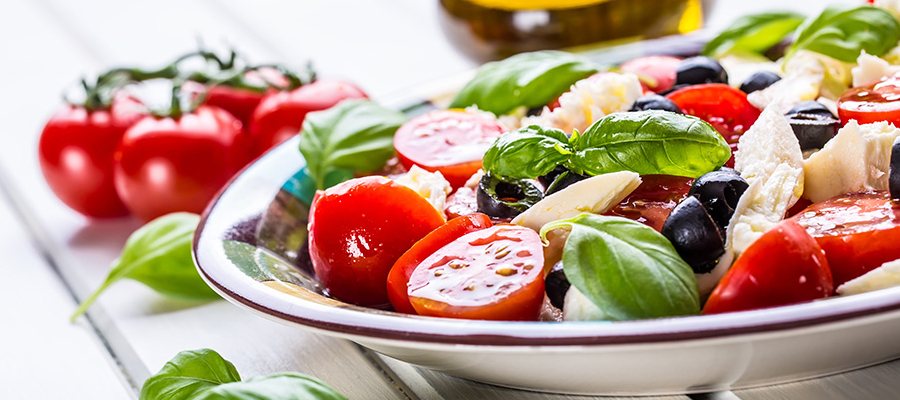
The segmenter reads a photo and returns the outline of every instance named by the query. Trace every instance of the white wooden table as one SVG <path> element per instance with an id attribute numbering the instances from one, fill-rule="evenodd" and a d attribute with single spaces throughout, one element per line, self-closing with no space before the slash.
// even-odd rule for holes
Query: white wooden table
<path id="1" fill-rule="evenodd" d="M 72 324 L 68 319 L 78 301 L 100 284 L 128 234 L 140 224 L 135 220 L 90 221 L 63 206 L 44 183 L 37 164 L 37 139 L 44 122 L 60 103 L 60 90 L 82 75 L 119 65 L 157 66 L 175 56 L 194 49 L 198 39 L 215 48 L 233 44 L 258 62 L 276 62 L 299 66 L 311 58 L 322 75 L 351 78 L 377 99 L 474 67 L 475 63 L 452 48 L 437 26 L 437 1 L 421 0 L 240 1 L 236 0 L 159 1 L 148 3 L 115 1 L 3 0 L 0 7 L 0 213 L 0 399 L 135 399 L 143 382 L 180 350 L 209 347 L 233 362 L 244 377 L 292 370 L 319 377 L 352 399 L 561 399 L 569 396 L 524 392 L 475 383 L 425 370 L 363 350 L 355 344 L 267 321 L 221 300 L 197 306 L 164 299 L 140 284 L 125 280 L 111 287 L 85 317 Z M 662 397 L 666 399 L 792 399 L 900 398 L 900 361 L 841 375 L 781 386 L 701 395 Z M 724 0 L 710 17 L 711 25 L 721 27 L 742 11 L 779 7 L 779 1 L 759 0 L 753 3 Z M 815 0 L 790 7 L 810 14 L 821 7 Z"/>

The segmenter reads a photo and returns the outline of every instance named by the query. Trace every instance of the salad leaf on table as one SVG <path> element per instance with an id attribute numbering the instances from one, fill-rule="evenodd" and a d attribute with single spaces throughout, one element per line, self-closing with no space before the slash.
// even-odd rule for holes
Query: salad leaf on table
<path id="1" fill-rule="evenodd" d="M 73 321 L 85 312 L 104 290 L 114 283 L 125 278 L 136 280 L 165 296 L 190 300 L 211 300 L 219 297 L 202 279 L 194 265 L 191 252 L 192 240 L 200 218 L 197 214 L 180 212 L 165 215 L 154 220 L 141 227 L 129 236 L 120 256 L 113 262 L 113 266 L 106 279 L 98 289 L 82 302 L 71 318 Z"/>
<path id="2" fill-rule="evenodd" d="M 707 44 L 702 51 L 702 55 L 713 57 L 719 57 L 731 51 L 747 51 L 755 53 L 762 53 L 777 44 L 796 29 L 804 21 L 804 15 L 788 11 L 772 11 L 742 16 Z"/>

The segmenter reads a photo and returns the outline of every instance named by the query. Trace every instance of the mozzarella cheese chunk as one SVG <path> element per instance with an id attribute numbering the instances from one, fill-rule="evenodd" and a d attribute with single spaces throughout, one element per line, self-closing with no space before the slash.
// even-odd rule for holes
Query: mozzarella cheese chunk
<path id="1" fill-rule="evenodd" d="M 799 143 L 786 119 L 774 105 L 765 109 L 756 122 L 740 139 L 735 157 L 735 168 L 750 186 L 740 200 L 728 228 L 727 241 L 734 252 L 738 255 L 767 230 L 777 224 L 783 217 L 787 209 L 798 200 L 804 189 L 803 158 Z"/>
<path id="2" fill-rule="evenodd" d="M 825 64 L 817 56 L 801 50 L 784 66 L 785 74 L 783 79 L 762 90 L 756 91 L 748 95 L 748 101 L 759 109 L 764 109 L 773 104 L 777 110 L 783 114 L 790 110 L 795 105 L 806 100 L 813 100 L 818 97 L 824 81 L 826 72 Z"/>
<path id="3" fill-rule="evenodd" d="M 575 183 L 543 199 L 512 220 L 512 223 L 527 227 L 539 232 L 546 223 L 561 219 L 573 217 L 583 212 L 600 214 L 607 211 L 619 203 L 641 183 L 640 175 L 629 170 L 595 176 Z"/>
<path id="4" fill-rule="evenodd" d="M 895 286 L 900 286 L 900 260 L 895 260 L 886 263 L 860 276 L 845 283 L 836 289 L 837 293 L 841 295 L 853 295 L 882 289 Z"/>
<path id="5" fill-rule="evenodd" d="M 605 314 L 595 303 L 582 293 L 574 286 L 571 285 L 564 298 L 563 317 L 563 321 L 599 321 L 607 319 Z"/>
<path id="6" fill-rule="evenodd" d="M 900 134 L 900 130 L 887 122 L 882 122 L 860 125 L 852 119 L 818 152 L 809 157 L 804 163 L 805 175 L 805 197 L 814 202 L 822 201 L 841 194 L 867 190 L 886 190 L 888 186 L 888 178 L 891 150 L 893 142 Z"/>
<path id="7" fill-rule="evenodd" d="M 440 172 L 430 172 L 414 165 L 407 173 L 395 178 L 394 181 L 412 189 L 429 201 L 442 215 L 447 197 L 451 193 L 452 189 L 448 181 L 444 178 Z"/>
<path id="8" fill-rule="evenodd" d="M 522 127 L 535 124 L 547 127 L 554 127 L 571 134 L 575 129 L 582 133 L 594 122 L 607 115 L 614 112 L 629 110 L 632 105 L 642 94 L 642 89 L 637 76 L 631 73 L 614 73 L 610 72 L 596 75 L 576 82 L 569 91 L 561 95 L 559 99 L 559 106 L 552 111 L 546 106 L 539 116 L 525 118 L 522 123 Z"/>
<path id="9" fill-rule="evenodd" d="M 726 253 L 721 256 L 715 268 L 708 273 L 700 274 L 694 274 L 698 282 L 698 292 L 701 299 L 707 298 L 727 272 L 734 260 L 735 256 L 734 252 L 726 245 Z"/>
<path id="10" fill-rule="evenodd" d="M 870 55 L 863 51 L 860 55 L 857 60 L 858 65 L 852 68 L 853 86 L 855 87 L 877 82 L 900 71 L 900 66 L 896 66 L 890 65 L 887 61 L 876 56 Z"/>

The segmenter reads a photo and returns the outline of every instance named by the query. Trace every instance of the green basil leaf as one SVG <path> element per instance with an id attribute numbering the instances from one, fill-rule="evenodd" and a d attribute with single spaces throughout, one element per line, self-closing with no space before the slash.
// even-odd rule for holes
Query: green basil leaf
<path id="1" fill-rule="evenodd" d="M 702 54 L 711 57 L 718 57 L 732 50 L 741 50 L 756 53 L 761 53 L 777 44 L 798 27 L 804 21 L 804 16 L 798 13 L 786 11 L 775 11 L 748 15 L 739 18 L 704 47 Z"/>
<path id="2" fill-rule="evenodd" d="M 564 271 L 570 283 L 596 304 L 607 318 L 614 320 L 626 320 L 699 314 L 700 310 L 697 280 L 690 266 L 682 260 L 670 242 L 662 235 L 646 225 L 623 218 L 584 213 L 572 218 L 551 222 L 542 228 L 540 233 L 543 239 L 549 231 L 560 228 L 571 228 L 564 247 L 562 259 Z"/>
<path id="3" fill-rule="evenodd" d="M 565 133 L 557 129 L 532 125 L 499 136 L 486 152 L 482 163 L 484 170 L 493 175 L 519 179 L 534 178 L 548 173 L 554 169 L 557 165 L 567 161 L 572 151 Z"/>
<path id="4" fill-rule="evenodd" d="M 566 52 L 556 51 L 539 51 L 519 54 L 500 61 L 488 63 L 481 67 L 474 78 L 462 88 L 451 103 L 450 108 L 463 108 L 474 105 L 480 109 L 501 115 L 522 106 L 531 108 L 545 105 L 576 82 L 599 71 L 596 65 L 585 59 Z"/>
<path id="5" fill-rule="evenodd" d="M 107 278 L 99 288 L 81 303 L 71 318 L 73 320 L 85 312 L 101 293 L 112 284 L 123 278 L 136 280 L 165 296 L 190 300 L 199 300 L 214 299 L 219 297 L 201 278 L 193 262 L 191 249 L 194 232 L 199 222 L 199 215 L 181 212 L 166 215 L 149 222 L 130 235 L 119 258 L 115 260 Z"/>
<path id="6" fill-rule="evenodd" d="M 406 119 L 401 113 L 387 109 L 367 100 L 346 100 L 329 109 L 307 114 L 303 123 L 299 144 L 299 149 L 306 161 L 308 170 L 318 189 L 326 189 L 326 176 L 335 169 L 347 169 L 357 172 L 367 172 L 374 171 L 382 167 L 388 159 L 394 155 L 393 135 Z"/>
<path id="7" fill-rule="evenodd" d="M 653 110 L 637 112 L 615 113 L 606 116 L 591 125 L 575 143 L 575 152 L 570 163 L 591 175 L 595 175 L 626 170 L 635 172 L 641 175 L 652 174 L 675 175 L 696 178 L 721 166 L 728 160 L 731 154 L 730 148 L 722 137 L 712 126 L 698 118 L 664 111 Z"/>
<path id="8" fill-rule="evenodd" d="M 817 17 L 807 19 L 798 29 L 797 37 L 788 51 L 786 58 L 801 50 L 808 50 L 820 53 L 845 62 L 854 62 L 863 49 L 870 55 L 881 56 L 897 45 L 900 35 L 900 22 L 886 10 L 870 6 L 861 6 L 850 8 L 843 6 L 829 6 Z"/>
<path id="9" fill-rule="evenodd" d="M 227 384 L 215 387 L 205 391 L 193 400 L 331 400 L 348 400 L 344 396 L 317 379 L 295 373 L 281 373 L 262 377 L 254 377 L 241 382 Z"/>
<path id="10" fill-rule="evenodd" d="M 208 349 L 184 351 L 177 354 L 173 359 L 166 363 L 158 373 L 145 381 L 140 394 L 140 400 L 187 400 L 194 399 L 198 394 L 220 385 L 240 381 L 241 379 L 234 365 L 223 358 L 215 351 Z"/>

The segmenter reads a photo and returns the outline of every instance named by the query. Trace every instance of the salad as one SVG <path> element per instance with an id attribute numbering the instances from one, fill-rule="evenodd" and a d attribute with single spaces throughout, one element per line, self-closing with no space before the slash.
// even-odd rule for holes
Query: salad
<path id="1" fill-rule="evenodd" d="M 368 101 L 348 100 L 329 110 L 307 115 L 298 146 L 307 162 L 306 172 L 318 189 L 310 204 L 309 253 L 316 275 L 331 296 L 358 305 L 436 317 L 506 320 L 626 320 L 728 312 L 786 305 L 860 293 L 900 284 L 900 167 L 900 39 L 899 4 L 830 7 L 815 17 L 775 11 L 743 17 L 707 44 L 700 56 L 684 58 L 652 54 L 610 68 L 558 50 L 528 53 L 484 65 L 447 108 L 409 118 Z"/>

